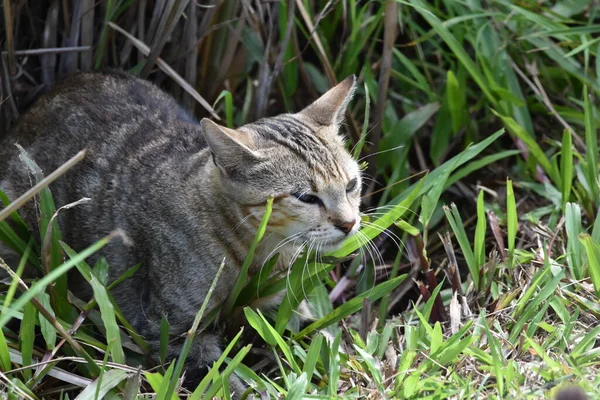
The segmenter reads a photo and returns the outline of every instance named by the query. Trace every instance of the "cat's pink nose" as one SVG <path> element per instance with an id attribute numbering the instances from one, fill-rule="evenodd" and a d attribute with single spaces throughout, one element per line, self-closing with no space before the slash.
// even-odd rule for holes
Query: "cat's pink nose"
<path id="1" fill-rule="evenodd" d="M 340 229 L 340 230 L 346 234 L 348 234 L 353 228 L 356 223 L 356 219 L 353 220 L 349 222 L 346 222 L 338 224 L 336 224 L 336 228 Z"/>

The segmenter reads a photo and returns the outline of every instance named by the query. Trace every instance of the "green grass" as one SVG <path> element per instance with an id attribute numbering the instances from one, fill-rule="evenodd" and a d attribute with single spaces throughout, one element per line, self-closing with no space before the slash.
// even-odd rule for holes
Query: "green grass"
<path id="1" fill-rule="evenodd" d="M 269 263 L 258 277 L 242 274 L 222 313 L 244 315 L 248 324 L 228 340 L 226 350 L 192 394 L 178 387 L 187 346 L 176 362 L 154 368 L 146 363 L 137 368 L 149 346 L 125 321 L 110 293 L 118 282 L 107 282 L 107 262 L 87 265 L 85 259 L 112 240 L 122 240 L 118 231 L 78 254 L 62 241 L 54 216 L 57 211 L 35 160 L 26 162 L 39 189 L 41 241 L 31 238 L 17 212 L 0 214 L 0 241 L 20 254 L 22 262 L 0 263 L 7 276 L 0 286 L 0 387 L 8 398 L 135 398 L 142 393 L 155 393 L 157 399 L 230 397 L 227 376 L 235 372 L 248 384 L 247 396 L 262 394 L 263 398 L 535 399 L 552 397 L 558 387 L 577 383 L 593 398 L 600 397 L 600 300 L 600 191 L 598 137 L 600 81 L 599 6 L 586 0 L 532 1 L 423 1 L 369 2 L 354 0 L 330 2 L 316 0 L 256 3 L 226 1 L 212 8 L 197 7 L 197 2 L 167 2 L 168 11 L 154 13 L 154 5 L 123 0 L 99 2 L 85 1 L 36 2 L 37 14 L 12 2 L 3 2 L 4 72 L 23 70 L 8 87 L 4 79 L 0 104 L 0 136 L 6 131 L 39 83 L 50 84 L 63 72 L 117 65 L 160 84 L 198 116 L 217 115 L 225 126 L 237 126 L 263 116 L 298 110 L 332 85 L 354 72 L 360 84 L 347 116 L 348 145 L 367 173 L 363 200 L 365 213 L 362 232 L 333 254 L 317 259 L 302 256 L 285 277 L 271 277 Z M 67 294 L 66 271 L 77 269 L 91 285 L 95 297 L 86 303 Z M 244 307 L 256 298 L 288 288 L 280 309 L 268 314 Z M 188 347 L 195 331 L 208 325 L 218 312 L 202 308 L 186 338 Z M 307 300 L 316 319 L 300 326 L 295 314 L 302 299 Z M 34 48 L 75 46 L 76 53 L 24 54 Z M 161 326 L 164 359 L 169 327 L 166 319 Z M 24 277 L 25 264 L 38 271 L 38 278 Z M 382 44 L 395 31 L 397 36 L 391 49 Z M 398 18 L 385 18 L 385 10 L 395 10 Z"/>

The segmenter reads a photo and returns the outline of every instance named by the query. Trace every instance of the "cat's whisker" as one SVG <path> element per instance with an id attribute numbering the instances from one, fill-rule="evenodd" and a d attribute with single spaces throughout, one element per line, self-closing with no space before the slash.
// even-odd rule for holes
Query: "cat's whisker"
<path id="1" fill-rule="evenodd" d="M 393 208 L 398 207 L 398 204 L 386 204 L 382 205 L 376 206 L 369 208 L 369 210 L 386 209 L 390 209 Z"/>
<path id="2" fill-rule="evenodd" d="M 291 235 L 281 240 L 265 258 L 263 261 L 262 269 L 268 260 L 275 255 L 278 250 L 290 242 L 290 241 L 295 240 L 303 235 L 304 232 L 298 232 L 296 233 Z"/>
<path id="3" fill-rule="evenodd" d="M 259 282 L 260 282 L 263 269 L 266 264 L 276 253 L 279 249 L 287 244 L 293 240 L 292 246 L 294 245 L 296 240 L 301 237 L 303 232 L 298 232 L 287 237 L 281 240 L 269 254 L 265 258 L 258 272 L 259 274 Z M 257 285 L 257 290 L 256 295 L 258 299 L 260 292 L 260 287 L 261 286 Z"/>
<path id="4" fill-rule="evenodd" d="M 356 233 L 357 237 L 363 239 L 362 243 L 361 244 L 361 249 L 365 250 L 371 260 L 375 261 L 375 259 L 372 252 L 372 244 L 368 238 L 360 231 Z M 363 256 L 362 260 L 362 264 L 364 264 L 367 262 L 367 258 Z"/>
<path id="5" fill-rule="evenodd" d="M 315 253 L 315 260 L 318 256 L 318 249 L 319 243 L 315 240 L 313 239 L 310 244 L 307 253 L 307 257 L 304 264 L 302 274 L 302 281 L 303 283 L 304 281 L 304 276 L 307 271 L 310 272 L 309 267 L 309 257 L 313 245 L 316 245 L 314 255 Z M 304 295 L 304 286 L 302 282 L 302 289 Z M 312 278 L 309 273 L 309 277 L 312 284 Z"/>
<path id="6" fill-rule="evenodd" d="M 316 272 L 317 264 L 318 266 L 318 261 L 321 257 L 320 250 L 321 245 L 322 247 L 322 243 L 315 241 L 314 244 L 314 252 L 315 256 L 313 260 L 312 259 L 312 264 Z M 310 264 L 308 263 L 304 265 L 306 270 L 309 274 L 309 278 L 312 286 L 313 285 L 314 286 L 314 279 L 313 275 L 310 274 Z M 303 287 L 303 290 L 305 299 L 309 297 L 308 296 L 305 292 Z"/>
<path id="7" fill-rule="evenodd" d="M 373 178 L 364 176 L 362 178 L 363 181 L 370 181 L 381 186 L 382 184 L 380 182 Z"/>
<path id="8" fill-rule="evenodd" d="M 244 217 L 234 226 L 233 231 L 237 230 L 240 226 L 244 224 L 247 220 L 253 216 L 252 212 Z"/>
<path id="9" fill-rule="evenodd" d="M 307 243 L 309 243 L 309 251 L 307 251 L 307 255 L 310 250 L 310 245 L 313 243 L 311 242 L 315 239 L 308 239 L 310 240 L 305 240 L 294 254 L 291 259 L 290 263 L 288 265 L 288 272 L 286 278 L 286 286 L 288 289 L 288 291 L 290 291 L 291 285 L 290 280 L 291 270 L 298 257 L 299 257 Z M 292 290 L 290 295 L 294 296 L 294 300 L 298 300 L 297 296 L 296 295 Z M 289 305 L 292 306 L 291 301 Z M 288 301 L 290 301 L 289 297 L 288 296 Z"/>
<path id="10" fill-rule="evenodd" d="M 388 152 L 389 152 L 405 147 L 404 145 L 400 145 L 398 146 L 380 151 L 373 153 L 368 154 L 364 156 L 357 160 L 359 163 L 365 159 L 375 155 L 382 154 Z"/>
<path id="11" fill-rule="evenodd" d="M 312 239 L 309 245 L 307 252 L 307 256 L 304 264 L 303 267 L 301 278 L 301 286 L 303 298 L 307 298 L 306 292 L 304 286 L 304 276 L 306 271 L 309 271 L 309 259 L 308 255 L 310 254 L 311 250 L 316 243 L 317 243 L 315 239 Z M 312 277 L 309 276 L 312 283 Z"/>
<path id="12" fill-rule="evenodd" d="M 415 215 L 417 214 L 414 211 L 407 207 L 400 207 L 397 205 L 382 205 L 384 206 L 379 206 L 370 208 L 362 211 L 362 213 L 367 213 L 367 214 L 373 211 L 377 211 L 382 210 L 388 211 L 393 209 L 396 208 L 405 210 L 412 213 Z"/>
<path id="13" fill-rule="evenodd" d="M 383 260 L 380 253 L 376 248 L 368 239 L 364 234 L 360 233 L 359 237 L 363 236 L 365 240 L 365 241 L 362 246 L 366 246 L 367 252 L 368 252 L 370 257 L 374 264 L 376 264 L 375 256 L 373 254 L 374 252 L 377 257 L 377 259 L 379 263 L 383 263 Z M 366 260 L 363 255 L 363 263 L 362 261 L 363 268 L 367 268 L 367 260 Z M 365 275 L 361 275 L 360 279 L 356 282 L 357 287 L 362 281 L 363 278 L 364 280 Z"/>
<path id="14" fill-rule="evenodd" d="M 318 243 L 317 246 L 315 254 L 315 262 L 313 263 L 314 267 L 314 276 L 318 278 L 318 264 L 322 264 L 323 262 L 323 255 L 321 251 L 321 248 L 325 245 L 322 243 Z M 312 282 L 313 277 L 311 275 L 311 284 Z"/>
<path id="15" fill-rule="evenodd" d="M 373 223 L 367 223 L 366 226 L 370 226 L 386 236 L 392 240 L 400 252 L 401 251 L 408 252 L 408 250 L 401 238 L 394 233 L 388 229 L 385 229 L 378 225 Z"/>
<path id="16" fill-rule="evenodd" d="M 370 222 L 364 222 L 364 225 L 375 229 L 382 234 L 386 235 L 386 236 L 392 240 L 398 249 L 401 249 L 400 243 L 402 242 L 401 238 L 393 232 L 390 230 L 386 228 L 382 228 L 382 227 L 374 223 Z"/>
<path id="17" fill-rule="evenodd" d="M 384 264 L 383 258 L 380 251 L 379 250 L 374 243 L 370 240 L 368 238 L 365 234 L 360 231 L 356 233 L 358 234 L 365 239 L 364 246 L 366 246 L 367 252 L 368 252 L 371 259 L 374 263 L 383 264 Z M 364 263 L 365 265 L 366 263 L 366 259 Z"/>

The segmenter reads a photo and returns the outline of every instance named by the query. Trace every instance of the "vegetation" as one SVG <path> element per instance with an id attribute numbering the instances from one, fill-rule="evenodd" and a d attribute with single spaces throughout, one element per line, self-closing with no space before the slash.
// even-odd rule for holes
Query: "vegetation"
<path id="1" fill-rule="evenodd" d="M 365 166 L 364 227 L 359 235 L 334 254 L 322 258 L 302 257 L 290 270 L 288 279 L 268 279 L 268 272 L 240 284 L 223 311 L 244 312 L 249 324 L 241 333 L 234 332 L 225 352 L 190 398 L 229 397 L 226 377 L 234 371 L 248 383 L 247 396 L 261 394 L 262 398 L 549 398 L 559 386 L 576 383 L 594 398 L 600 397 L 600 300 L 600 190 L 597 129 L 600 119 L 596 98 L 600 93 L 600 6 L 596 0 L 533 1 L 482 0 L 290 1 L 286 2 L 75 0 L 3 2 L 0 124 L 5 131 L 41 90 L 68 72 L 118 66 L 162 85 L 198 116 L 211 115 L 230 127 L 287 110 L 298 110 L 336 82 L 353 73 L 359 77 L 359 89 L 348 114 L 349 146 Z M 155 393 L 157 400 L 189 395 L 179 384 L 182 360 L 156 368 L 136 368 L 147 346 L 121 316 L 109 293 L 118 282 L 106 282 L 106 263 L 88 266 L 84 259 L 116 237 L 109 237 L 77 255 L 61 240 L 51 195 L 40 175 L 34 174 L 40 188 L 41 242 L 31 238 L 18 214 L 0 214 L 0 240 L 23 255 L 20 264 L 0 264 L 10 274 L 0 292 L 0 380 L 4 398 L 134 398 L 143 393 Z M 269 293 L 288 287 L 282 306 L 271 316 L 245 307 L 258 292 Z M 76 268 L 90 283 L 96 296 L 87 304 L 67 294 L 66 271 Z M 294 316 L 301 299 L 307 299 L 317 319 L 301 325 Z M 188 338 L 216 315 L 210 310 L 201 310 Z M 27 263 L 41 271 L 36 279 L 21 277 Z M 168 339 L 168 321 L 162 327 Z"/>

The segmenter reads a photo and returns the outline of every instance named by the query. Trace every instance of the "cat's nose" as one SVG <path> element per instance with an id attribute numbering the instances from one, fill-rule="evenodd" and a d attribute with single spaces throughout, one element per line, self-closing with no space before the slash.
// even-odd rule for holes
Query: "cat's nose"
<path id="1" fill-rule="evenodd" d="M 353 220 L 349 222 L 345 222 L 334 225 L 339 229 L 346 234 L 348 234 L 353 228 L 356 223 L 356 219 L 353 219 Z"/>

